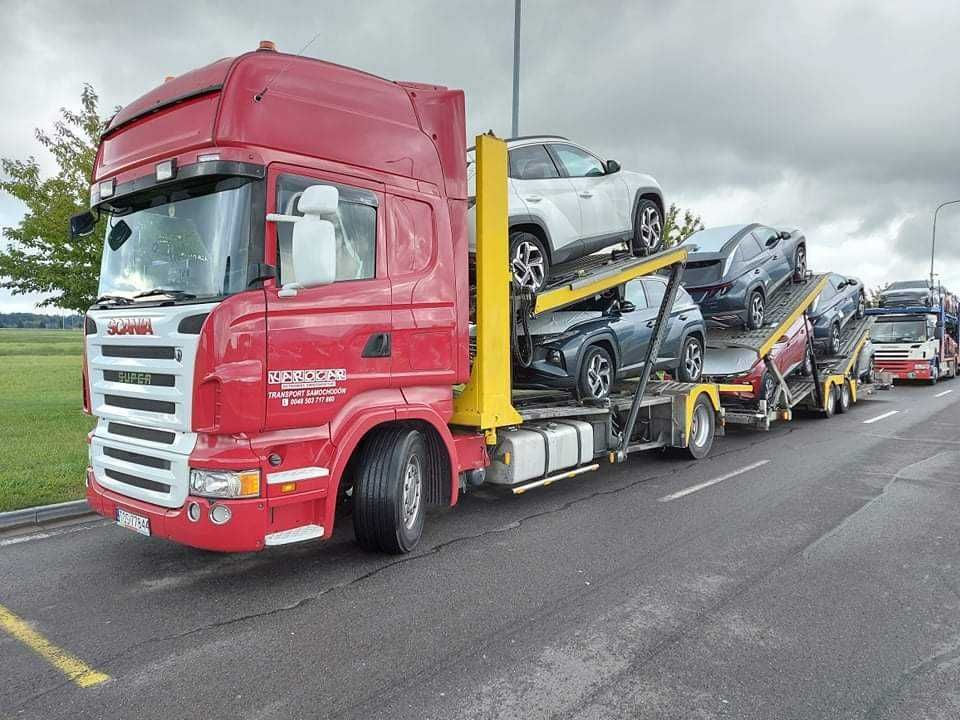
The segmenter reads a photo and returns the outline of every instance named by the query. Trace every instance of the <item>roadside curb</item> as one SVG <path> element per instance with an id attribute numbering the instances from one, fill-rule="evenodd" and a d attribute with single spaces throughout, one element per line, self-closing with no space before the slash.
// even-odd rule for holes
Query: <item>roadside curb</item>
<path id="1" fill-rule="evenodd" d="M 79 500 L 27 508 L 0 513 L 0 533 L 31 526 L 39 526 L 58 521 L 68 520 L 94 514 L 85 500 Z"/>

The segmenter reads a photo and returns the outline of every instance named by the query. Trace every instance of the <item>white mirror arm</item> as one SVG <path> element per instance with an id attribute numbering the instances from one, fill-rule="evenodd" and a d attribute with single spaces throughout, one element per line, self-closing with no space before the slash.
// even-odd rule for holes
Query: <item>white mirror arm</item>
<path id="1" fill-rule="evenodd" d="M 290 215 L 275 213 L 268 213 L 266 216 L 266 221 L 270 222 L 285 223 L 295 223 L 303 219 L 303 216 Z"/>
<path id="2" fill-rule="evenodd" d="M 278 290 L 278 297 L 284 298 L 297 296 L 299 290 L 303 289 L 303 285 L 299 283 L 296 282 L 285 284 Z"/>

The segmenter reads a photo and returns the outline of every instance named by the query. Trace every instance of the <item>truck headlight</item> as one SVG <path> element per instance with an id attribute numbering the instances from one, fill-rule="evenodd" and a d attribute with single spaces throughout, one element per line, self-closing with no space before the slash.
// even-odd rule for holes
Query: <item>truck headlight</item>
<path id="1" fill-rule="evenodd" d="M 191 495 L 224 498 L 234 498 L 257 497 L 260 492 L 260 469 L 237 471 L 191 469 L 190 480 Z"/>

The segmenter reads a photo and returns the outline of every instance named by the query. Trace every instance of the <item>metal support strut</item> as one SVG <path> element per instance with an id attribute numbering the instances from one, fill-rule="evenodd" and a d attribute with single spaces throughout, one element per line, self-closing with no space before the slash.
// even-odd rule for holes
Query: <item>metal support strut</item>
<path id="1" fill-rule="evenodd" d="M 644 361 L 641 375 L 633 396 L 627 421 L 623 431 L 616 457 L 618 462 L 623 462 L 626 458 L 631 438 L 633 434 L 642 399 L 645 392 L 665 334 L 680 285 L 680 280 L 686 261 L 682 260 L 671 266 L 671 274 L 660 306 L 651 341 L 648 346 Z"/>

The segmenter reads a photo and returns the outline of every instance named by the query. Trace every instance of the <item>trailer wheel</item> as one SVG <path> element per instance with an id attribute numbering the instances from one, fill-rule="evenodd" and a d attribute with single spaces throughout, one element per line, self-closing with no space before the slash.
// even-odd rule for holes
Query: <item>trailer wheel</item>
<path id="1" fill-rule="evenodd" d="M 714 439 L 716 418 L 714 409 L 708 397 L 701 393 L 695 402 L 686 450 L 690 457 L 697 460 L 704 458 L 709 454 Z"/>
<path id="2" fill-rule="evenodd" d="M 837 387 L 835 391 L 837 395 L 836 408 L 836 412 L 840 414 L 845 413 L 849 410 L 852 398 L 849 383 L 844 381 L 841 386 Z"/>
<path id="3" fill-rule="evenodd" d="M 397 554 L 410 552 L 420 540 L 424 523 L 425 493 L 429 480 L 426 476 L 430 468 L 426 444 L 421 433 L 417 430 L 402 428 L 383 428 L 372 432 L 365 440 L 360 451 L 361 464 L 358 470 L 353 496 L 354 500 L 353 519 L 357 542 L 365 549 Z"/>
<path id="4" fill-rule="evenodd" d="M 825 399 L 825 408 L 823 412 L 823 417 L 830 418 L 835 414 L 837 406 L 837 393 L 835 387 L 831 385 L 828 391 L 827 397 Z"/>

